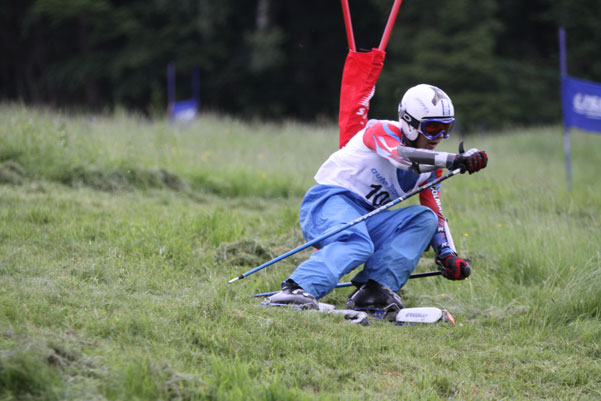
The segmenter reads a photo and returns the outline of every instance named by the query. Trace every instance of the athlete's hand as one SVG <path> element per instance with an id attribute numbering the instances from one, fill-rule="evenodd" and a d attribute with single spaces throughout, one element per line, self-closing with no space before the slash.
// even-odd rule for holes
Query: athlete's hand
<path id="1" fill-rule="evenodd" d="M 469 150 L 461 153 L 455 156 L 451 165 L 450 169 L 453 170 L 460 168 L 462 173 L 466 171 L 471 174 L 482 169 L 486 167 L 488 159 L 486 152 L 473 148 Z"/>
<path id="2" fill-rule="evenodd" d="M 442 275 L 446 278 L 450 280 L 463 280 L 467 278 L 471 273 L 471 269 L 467 261 L 460 258 L 453 254 L 443 255 L 443 259 L 438 259 L 439 262 L 442 268 Z"/>

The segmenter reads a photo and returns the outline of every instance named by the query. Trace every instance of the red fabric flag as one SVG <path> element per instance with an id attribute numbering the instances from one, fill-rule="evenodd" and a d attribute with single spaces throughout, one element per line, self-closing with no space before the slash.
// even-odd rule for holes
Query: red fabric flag
<path id="1" fill-rule="evenodd" d="M 361 52 L 349 51 L 345 63 L 342 79 L 340 98 L 339 119 L 339 125 L 340 131 L 339 140 L 339 144 L 341 148 L 359 131 L 364 128 L 368 118 L 369 104 L 375 92 L 375 86 L 382 69 L 385 56 L 385 52 L 378 49 L 373 49 L 369 52 Z"/>

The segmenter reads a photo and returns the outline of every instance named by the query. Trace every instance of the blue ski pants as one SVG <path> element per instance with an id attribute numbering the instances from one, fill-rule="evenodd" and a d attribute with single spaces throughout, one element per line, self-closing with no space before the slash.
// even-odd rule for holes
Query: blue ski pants
<path id="1" fill-rule="evenodd" d="M 335 288 L 341 278 L 364 263 L 364 268 L 352 280 L 353 284 L 359 285 L 371 279 L 397 292 L 405 284 L 434 235 L 438 224 L 436 215 L 431 209 L 417 204 L 403 208 L 383 211 L 316 244 L 317 250 L 307 260 L 300 264 L 290 277 L 306 291 L 318 298 L 323 297 Z M 310 241 L 332 229 L 346 224 L 370 212 L 373 208 L 357 195 L 342 187 L 326 185 L 316 185 L 309 190 L 303 200 L 300 210 L 300 221 L 301 229 L 306 240 Z"/>

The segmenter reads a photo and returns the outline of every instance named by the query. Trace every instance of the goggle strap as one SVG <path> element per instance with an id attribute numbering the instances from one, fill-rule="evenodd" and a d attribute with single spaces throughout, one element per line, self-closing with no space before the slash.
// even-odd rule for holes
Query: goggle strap
<path id="1" fill-rule="evenodd" d="M 420 122 L 419 120 L 415 118 L 405 111 L 403 111 L 402 116 L 403 120 L 405 120 L 409 125 L 418 130 L 419 130 Z"/>

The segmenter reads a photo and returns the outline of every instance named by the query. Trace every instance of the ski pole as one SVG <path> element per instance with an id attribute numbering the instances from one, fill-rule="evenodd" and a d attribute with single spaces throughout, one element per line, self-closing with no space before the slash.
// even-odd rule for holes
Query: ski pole
<path id="1" fill-rule="evenodd" d="M 257 272 L 273 264 L 299 252 L 330 237 L 355 225 L 362 222 L 371 217 L 398 204 L 412 196 L 441 182 L 463 171 L 460 169 L 455 169 L 427 184 L 413 190 L 400 197 L 395 199 L 384 205 L 342 226 L 327 232 L 320 236 L 261 265 L 242 274 L 228 281 L 230 283 L 237 281 Z"/>
<path id="2" fill-rule="evenodd" d="M 441 275 L 443 271 L 437 270 L 439 271 L 434 271 L 421 273 L 417 273 L 410 275 L 409 279 L 411 279 Z M 269 296 L 274 295 L 280 291 L 275 291 L 273 292 L 269 292 L 261 293 L 253 295 L 253 297 L 265 297 Z M 335 288 L 338 288 L 349 287 L 353 285 L 351 282 L 343 282 L 345 283 L 341 283 L 337 284 Z"/>

